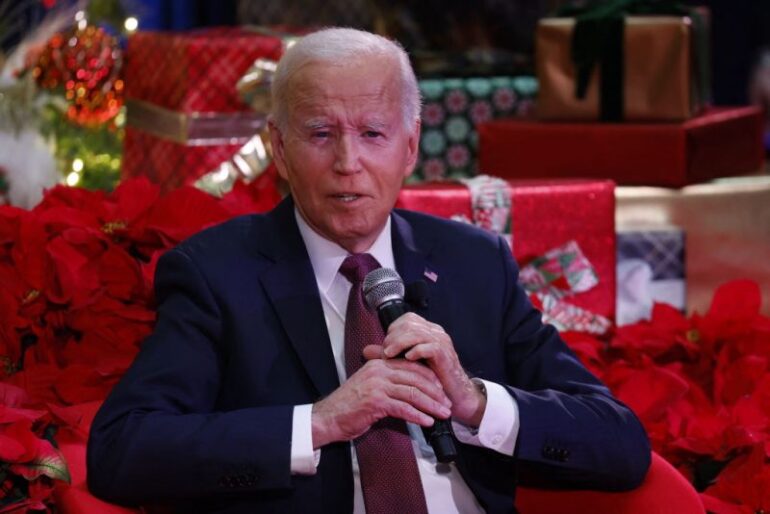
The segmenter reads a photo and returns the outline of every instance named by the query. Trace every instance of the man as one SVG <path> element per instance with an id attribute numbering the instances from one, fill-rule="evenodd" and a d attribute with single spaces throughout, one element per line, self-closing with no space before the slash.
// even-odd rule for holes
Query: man
<path id="1" fill-rule="evenodd" d="M 512 512 L 517 469 L 532 481 L 558 486 L 628 489 L 641 482 L 650 460 L 648 443 L 637 418 L 580 365 L 552 327 L 544 326 L 516 281 L 518 271 L 504 240 L 471 227 L 411 212 L 392 212 L 400 186 L 415 166 L 420 129 L 419 96 L 415 78 L 403 49 L 383 38 L 351 29 L 327 29 L 305 37 L 281 59 L 273 85 L 275 111 L 270 124 L 275 161 L 292 194 L 268 215 L 242 217 L 196 235 L 162 257 L 157 273 L 158 323 L 130 370 L 112 393 L 93 422 L 88 455 L 89 487 L 100 497 L 122 503 L 164 502 L 176 504 L 178 512 L 431 513 Z M 373 314 L 362 303 L 360 277 L 377 266 L 396 269 L 407 284 L 428 276 L 428 302 L 393 322 L 385 338 L 372 327 Z M 418 430 L 450 416 L 458 439 L 458 460 L 441 466 Z"/>

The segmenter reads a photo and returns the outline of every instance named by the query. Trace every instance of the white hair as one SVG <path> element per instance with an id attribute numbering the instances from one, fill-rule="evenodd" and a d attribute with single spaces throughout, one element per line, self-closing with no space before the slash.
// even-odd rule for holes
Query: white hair
<path id="1" fill-rule="evenodd" d="M 304 66 L 311 63 L 325 63 L 335 66 L 344 64 L 363 57 L 385 56 L 394 59 L 398 65 L 401 79 L 401 101 L 405 127 L 412 128 L 420 116 L 421 100 L 416 78 L 406 53 L 400 44 L 375 34 L 351 28 L 326 28 L 303 37 L 286 51 L 279 62 L 271 85 L 272 103 L 272 116 L 276 124 L 283 129 L 288 121 L 288 86 L 293 75 Z"/>

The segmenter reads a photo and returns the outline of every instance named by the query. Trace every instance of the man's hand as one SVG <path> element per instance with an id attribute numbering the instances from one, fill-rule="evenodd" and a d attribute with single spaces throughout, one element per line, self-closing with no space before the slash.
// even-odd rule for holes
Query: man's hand
<path id="1" fill-rule="evenodd" d="M 413 313 L 406 313 L 391 324 L 382 346 L 371 345 L 364 348 L 364 356 L 368 359 L 389 359 L 403 354 L 405 359 L 412 362 L 423 361 L 433 371 L 440 381 L 442 387 L 452 404 L 452 418 L 468 426 L 479 427 L 486 405 L 486 397 L 469 378 L 460 363 L 451 339 L 441 326 L 430 322 Z"/>
<path id="2" fill-rule="evenodd" d="M 432 426 L 434 417 L 444 419 L 450 416 L 451 402 L 442 389 L 441 383 L 432 370 L 422 364 L 402 359 L 385 360 L 371 359 L 329 396 L 314 404 L 312 410 L 312 429 L 313 447 L 317 449 L 331 442 L 351 440 L 366 432 L 376 421 L 389 416 L 424 426 Z"/>

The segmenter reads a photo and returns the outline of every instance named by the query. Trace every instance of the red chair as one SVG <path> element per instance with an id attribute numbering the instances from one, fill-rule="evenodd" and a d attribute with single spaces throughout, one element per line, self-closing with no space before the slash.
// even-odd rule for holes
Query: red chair
<path id="1" fill-rule="evenodd" d="M 698 494 L 690 483 L 662 457 L 653 452 L 651 465 L 647 475 L 641 486 L 633 491 L 614 493 L 610 492 L 547 490 L 518 487 L 516 505 L 521 514 L 562 514 L 566 512 L 598 514 L 705 514 L 705 509 Z"/>
<path id="2" fill-rule="evenodd" d="M 545 490 L 519 487 L 517 494 L 516 506 L 522 514 L 562 514 L 566 512 L 598 514 L 704 514 L 705 510 L 697 493 L 689 482 L 665 460 L 657 454 L 653 454 L 652 464 L 644 483 L 634 491 L 617 493 L 590 491 L 571 491 Z M 85 444 L 81 441 L 60 441 L 60 449 L 66 458 L 72 479 L 71 487 L 60 483 L 53 493 L 61 514 L 139 514 L 141 510 L 121 507 L 101 501 L 89 493 L 86 484 Z M 89 426 L 101 402 L 92 402 L 81 407 L 85 417 L 84 426 Z"/>

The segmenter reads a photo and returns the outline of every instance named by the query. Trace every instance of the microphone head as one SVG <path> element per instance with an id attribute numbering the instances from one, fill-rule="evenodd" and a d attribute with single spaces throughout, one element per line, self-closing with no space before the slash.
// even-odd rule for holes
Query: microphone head
<path id="1" fill-rule="evenodd" d="M 387 302 L 398 300 L 403 301 L 405 290 L 404 282 L 395 270 L 388 268 L 378 268 L 368 273 L 364 279 L 363 286 L 363 294 L 368 305 L 375 310 Z"/>

